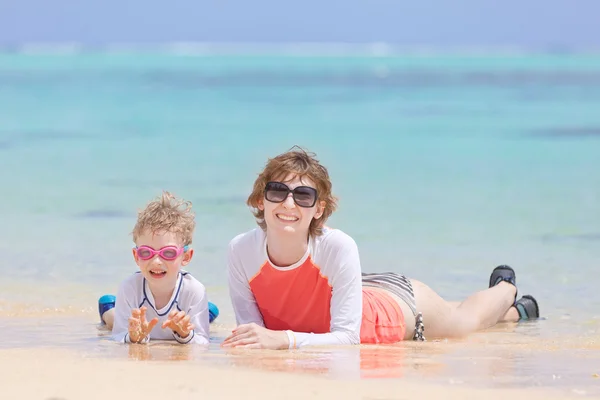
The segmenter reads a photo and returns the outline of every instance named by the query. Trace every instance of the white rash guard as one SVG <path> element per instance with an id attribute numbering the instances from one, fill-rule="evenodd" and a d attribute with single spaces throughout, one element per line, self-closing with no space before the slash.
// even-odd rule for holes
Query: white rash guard
<path id="1" fill-rule="evenodd" d="M 182 344 L 192 343 L 209 344 L 209 320 L 208 301 L 204 285 L 188 273 L 182 270 L 178 277 L 173 294 L 167 305 L 160 310 L 156 309 L 154 299 L 146 280 L 140 272 L 135 273 L 122 282 L 117 293 L 115 308 L 115 319 L 112 332 L 113 339 L 125 343 L 131 343 L 128 332 L 129 320 L 132 309 L 140 309 L 143 305 L 147 307 L 146 316 L 148 322 L 156 317 L 159 321 L 144 342 L 151 340 L 175 340 Z M 174 309 L 184 312 L 190 316 L 190 321 L 194 326 L 194 330 L 185 338 L 181 338 L 170 329 L 161 327 L 163 322 L 167 320 L 169 313 Z"/>
<path id="2" fill-rule="evenodd" d="M 289 348 L 297 348 L 310 345 L 345 345 L 358 344 L 360 340 L 363 298 L 360 260 L 357 245 L 351 237 L 337 229 L 324 228 L 322 236 L 310 237 L 306 254 L 294 265 L 283 268 L 273 265 L 269 260 L 266 249 L 266 234 L 262 229 L 258 228 L 237 236 L 230 242 L 228 252 L 228 277 L 231 300 L 238 324 L 256 323 L 269 329 L 286 331 L 290 342 Z"/>

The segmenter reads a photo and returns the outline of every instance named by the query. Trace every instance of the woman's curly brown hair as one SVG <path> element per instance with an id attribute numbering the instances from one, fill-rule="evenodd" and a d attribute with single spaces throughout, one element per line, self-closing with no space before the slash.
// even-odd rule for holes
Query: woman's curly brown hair
<path id="1" fill-rule="evenodd" d="M 260 210 L 258 206 L 264 199 L 264 192 L 267 182 L 284 179 L 288 175 L 298 176 L 299 178 L 308 177 L 315 183 L 317 191 L 318 202 L 323 201 L 326 203 L 320 218 L 312 220 L 309 228 L 309 235 L 316 236 L 322 234 L 323 227 L 327 220 L 337 208 L 337 199 L 332 193 L 332 185 L 328 171 L 318 160 L 315 153 L 309 152 L 298 146 L 294 146 L 288 151 L 268 160 L 264 169 L 259 175 L 254 184 L 252 192 L 247 200 L 247 205 L 250 206 L 259 226 L 266 231 L 266 225 L 264 217 L 264 210 Z"/>

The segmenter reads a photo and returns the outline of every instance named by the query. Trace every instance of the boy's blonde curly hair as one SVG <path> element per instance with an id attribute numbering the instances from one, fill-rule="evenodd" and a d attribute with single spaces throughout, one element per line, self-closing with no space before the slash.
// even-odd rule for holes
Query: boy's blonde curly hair
<path id="1" fill-rule="evenodd" d="M 195 215 L 192 209 L 192 203 L 176 197 L 168 191 L 163 191 L 162 195 L 150 202 L 144 209 L 139 212 L 136 224 L 132 232 L 133 239 L 136 243 L 139 237 L 145 232 L 149 232 L 153 234 L 160 232 L 168 232 L 175 233 L 184 245 L 191 245 L 195 227 Z"/>

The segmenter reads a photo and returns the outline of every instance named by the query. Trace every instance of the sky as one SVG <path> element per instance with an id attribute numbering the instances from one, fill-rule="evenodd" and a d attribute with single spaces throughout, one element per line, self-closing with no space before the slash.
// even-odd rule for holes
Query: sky
<path id="1" fill-rule="evenodd" d="M 342 43 L 364 43 L 383 42 L 405 46 L 456 47 L 463 46 L 511 46 L 535 48 L 600 48 L 600 0 L 411 0 L 303 0 L 299 1 L 265 0 L 95 0 L 0 0 L 0 45 L 37 42 L 76 42 L 88 44 L 194 42 L 264 43 L 315 42 Z"/>

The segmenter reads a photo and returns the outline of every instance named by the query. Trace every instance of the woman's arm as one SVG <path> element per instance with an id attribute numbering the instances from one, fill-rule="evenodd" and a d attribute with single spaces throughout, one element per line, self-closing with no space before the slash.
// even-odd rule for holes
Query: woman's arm
<path id="1" fill-rule="evenodd" d="M 234 254 L 230 254 L 230 259 L 234 266 L 230 263 L 230 287 L 233 286 L 232 297 L 239 325 L 223 343 L 225 346 L 278 349 L 289 349 L 315 345 L 351 345 L 360 343 L 360 330 L 362 318 L 362 283 L 360 261 L 356 243 L 348 236 L 338 231 L 330 237 L 320 252 L 330 252 L 324 256 L 323 260 L 330 260 L 327 265 L 321 265 L 324 269 L 324 275 L 329 277 L 332 287 L 332 297 L 330 307 L 331 320 L 330 327 L 330 332 L 317 334 L 304 332 L 287 331 L 278 331 L 266 329 L 252 293 L 246 279 L 239 276 L 236 272 Z"/>
<path id="2" fill-rule="evenodd" d="M 236 321 L 238 325 L 254 323 L 260 326 L 264 326 L 263 318 L 257 305 L 244 270 L 239 258 L 240 255 L 235 252 L 233 241 L 229 245 L 227 259 L 229 292 L 234 312 L 236 317 Z"/>
<path id="3" fill-rule="evenodd" d="M 320 251 L 331 252 L 329 258 L 333 264 L 321 267 L 326 268 L 325 274 L 329 275 L 332 286 L 332 296 L 330 308 L 331 319 L 330 332 L 321 334 L 286 331 L 290 340 L 289 348 L 296 348 L 313 345 L 352 345 L 360 343 L 360 330 L 362 318 L 362 284 L 360 258 L 357 245 L 351 237 L 337 230 L 328 239 L 326 247 Z"/>

